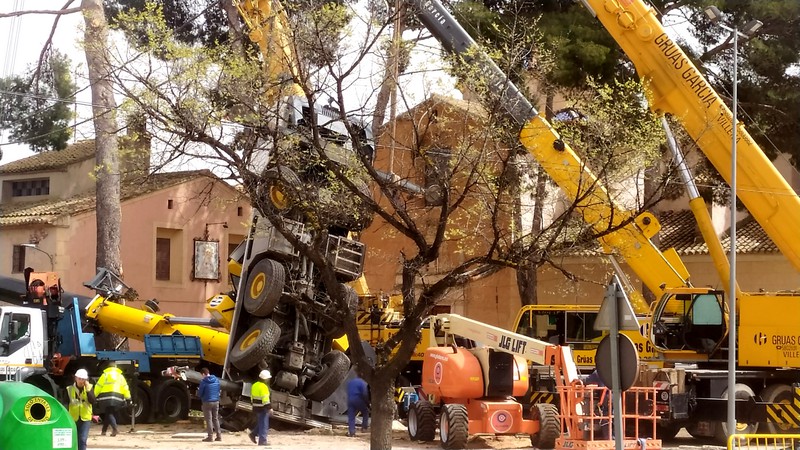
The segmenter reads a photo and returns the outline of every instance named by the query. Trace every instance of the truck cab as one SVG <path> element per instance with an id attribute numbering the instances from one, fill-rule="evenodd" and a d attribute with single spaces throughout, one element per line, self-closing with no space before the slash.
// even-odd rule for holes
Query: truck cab
<path id="1" fill-rule="evenodd" d="M 45 334 L 45 328 L 46 312 L 38 308 L 33 308 L 10 306 L 2 306 L 0 310 L 0 380 L 6 381 L 17 379 L 17 373 L 21 370 L 27 371 L 39 369 L 44 370 L 44 355 L 47 345 L 44 338 Z"/>

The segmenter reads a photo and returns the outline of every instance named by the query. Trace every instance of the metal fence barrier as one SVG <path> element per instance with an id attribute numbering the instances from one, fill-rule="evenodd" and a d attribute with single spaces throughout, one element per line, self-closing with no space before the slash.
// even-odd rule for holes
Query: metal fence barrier
<path id="1" fill-rule="evenodd" d="M 735 434 L 728 437 L 727 444 L 728 450 L 800 450 L 800 434 Z"/>

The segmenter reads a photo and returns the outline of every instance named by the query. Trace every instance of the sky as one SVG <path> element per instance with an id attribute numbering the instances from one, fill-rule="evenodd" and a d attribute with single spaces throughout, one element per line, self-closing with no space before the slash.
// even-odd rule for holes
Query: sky
<path id="1" fill-rule="evenodd" d="M 24 73 L 27 67 L 36 62 L 56 16 L 51 14 L 37 14 L 13 18 L 0 18 L 0 43 L 0 61 L 2 65 L 2 76 Z M 86 77 L 85 59 L 79 42 L 82 36 L 83 18 L 78 12 L 61 17 L 53 40 L 55 48 L 70 56 L 75 67 L 74 78 L 79 90 L 75 110 L 75 123 L 88 122 L 77 127 L 73 139 L 78 140 L 93 138 L 93 129 L 91 121 L 91 98 Z M 416 74 L 405 78 L 405 86 L 410 93 L 412 105 L 424 99 L 430 92 L 434 92 L 460 98 L 460 94 L 455 88 L 455 81 L 441 70 L 443 62 L 435 40 L 429 39 L 416 47 L 408 73 Z M 0 0 L 0 13 L 7 13 L 16 10 L 59 10 L 64 4 L 65 0 Z M 2 153 L 1 165 L 33 154 L 26 146 L 9 142 L 8 132 L 0 135 L 0 149 Z M 370 95 L 375 89 L 374 84 L 364 78 L 352 87 L 355 94 L 361 97 Z M 685 34 L 685 25 L 679 16 L 666 23 L 668 30 L 673 34 Z M 364 69 L 365 74 L 375 72 L 375 65 Z M 81 1 L 75 0 L 73 7 L 79 5 Z M 362 0 L 360 8 L 368 1 Z M 405 109 L 400 106 L 398 114 Z M 354 23 L 354 29 L 358 30 L 358 25 Z"/>
<path id="2" fill-rule="evenodd" d="M 0 43 L 0 61 L 2 65 L 1 75 L 23 74 L 29 66 L 36 62 L 51 29 L 55 15 L 49 14 L 38 14 L 12 18 L 0 18 Z M 79 88 L 75 111 L 75 123 L 90 121 L 77 127 L 72 140 L 90 139 L 94 136 L 91 121 L 91 100 L 86 73 L 85 60 L 80 42 L 83 32 L 83 20 L 79 12 L 61 17 L 53 40 L 55 48 L 70 56 L 75 67 L 74 80 Z M 438 56 L 438 46 L 430 47 L 429 40 L 413 54 L 409 72 L 418 74 L 406 80 L 406 86 L 413 86 L 412 100 L 421 101 L 430 90 L 459 98 L 460 94 L 455 88 L 455 81 L 440 70 L 443 63 Z M 0 14 L 23 10 L 60 10 L 64 4 L 65 0 L 0 0 Z M 0 134 L 1 165 L 33 154 L 26 145 L 10 142 L 8 132 Z M 375 88 L 374 84 L 363 78 L 351 88 L 361 98 L 369 95 Z M 375 67 L 368 67 L 363 70 L 365 75 L 375 71 Z M 81 1 L 75 0 L 73 7 L 79 5 Z M 357 31 L 359 27 L 355 22 L 352 27 Z M 367 0 L 362 0 L 361 10 Z"/>

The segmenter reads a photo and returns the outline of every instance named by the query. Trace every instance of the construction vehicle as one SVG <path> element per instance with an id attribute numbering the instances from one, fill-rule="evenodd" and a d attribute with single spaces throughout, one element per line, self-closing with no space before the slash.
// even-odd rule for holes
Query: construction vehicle
<path id="1" fill-rule="evenodd" d="M 555 405 L 544 403 L 533 405 L 528 413 L 510 396 L 521 395 L 528 387 L 527 362 L 552 367 L 557 385 L 565 392 L 564 398 L 583 394 L 583 386 L 568 346 L 561 346 L 514 333 L 454 314 L 443 314 L 430 317 L 431 335 L 444 333 L 444 345 L 438 345 L 434 340 L 425 352 L 421 399 L 411 406 L 408 419 L 408 431 L 412 440 L 434 440 L 437 412 L 439 417 L 440 438 L 443 448 L 463 448 L 470 434 L 528 434 L 534 448 L 599 448 L 614 443 L 609 438 L 596 440 L 590 425 L 594 418 L 593 410 L 584 411 L 577 401 L 569 405 L 569 411 L 562 409 L 561 419 Z M 643 418 L 625 409 L 615 413 L 634 420 L 635 427 L 649 427 L 651 437 L 656 431 L 655 390 L 651 389 L 649 395 L 649 414 Z M 661 447 L 660 440 L 648 440 L 643 444 L 637 444 L 636 438 L 624 433 L 624 449 L 629 445 L 657 449 Z"/>
<path id="2" fill-rule="evenodd" d="M 682 123 L 687 132 L 725 180 L 730 184 L 732 164 L 732 113 L 691 60 L 668 35 L 660 22 L 658 12 L 643 0 L 630 1 L 613 4 L 600 0 L 581 0 L 584 5 L 605 27 L 634 65 L 640 77 L 647 82 L 649 90 L 648 99 L 651 109 L 661 114 L 669 114 Z M 741 122 L 737 122 L 736 170 L 737 174 L 737 196 L 783 254 L 796 269 L 800 271 L 800 243 L 795 232 L 800 226 L 800 198 L 745 129 Z"/>
<path id="3" fill-rule="evenodd" d="M 186 384 L 162 376 L 161 371 L 173 365 L 195 364 L 203 358 L 199 339 L 188 334 L 181 334 L 143 337 L 145 352 L 117 351 L 98 351 L 95 346 L 93 324 L 86 320 L 84 309 L 92 300 L 62 297 L 58 275 L 51 272 L 30 274 L 29 288 L 26 295 L 29 301 L 33 295 L 39 300 L 22 302 L 30 306 L 0 306 L 0 380 L 23 382 L 36 386 L 59 400 L 66 399 L 65 387 L 73 382 L 73 373 L 80 368 L 86 369 L 92 377 L 98 377 L 107 362 L 115 360 L 126 373 L 136 405 L 133 411 L 122 410 L 122 420 L 129 420 L 134 416 L 139 423 L 154 419 L 170 422 L 189 416 L 190 402 Z M 149 311 L 140 311 L 143 316 Z M 131 308 L 114 304 L 122 308 Z"/>
<path id="4" fill-rule="evenodd" d="M 640 376 L 641 383 L 669 385 L 667 405 L 661 405 L 663 420 L 660 427 L 669 435 L 687 424 L 692 435 L 724 437 L 725 406 L 721 400 L 727 397 L 726 375 L 728 316 L 722 291 L 691 286 L 688 274 L 674 249 L 660 251 L 650 240 L 660 229 L 658 219 L 646 212 L 635 217 L 615 207 L 596 178 L 496 65 L 485 55 L 452 16 L 436 1 L 416 1 L 420 20 L 449 53 L 457 54 L 479 69 L 494 93 L 501 97 L 497 104 L 505 109 L 506 116 L 521 126 L 520 142 L 571 199 L 590 197 L 590 202 L 577 202 L 587 223 L 613 227 L 634 219 L 602 239 L 603 247 L 622 257 L 659 300 L 650 307 L 638 294 L 631 298 L 635 312 L 650 317 L 649 337 L 657 352 L 656 358 L 667 364 L 691 364 L 684 367 L 647 368 Z M 768 315 L 773 311 L 794 311 L 798 306 L 793 294 L 742 293 L 739 302 L 739 343 L 736 397 L 753 403 L 761 397 L 764 401 L 762 407 L 746 409 L 737 401 L 737 415 L 749 432 L 768 420 L 772 429 L 800 426 L 800 416 L 788 406 L 795 393 L 792 384 L 800 380 L 798 343 L 790 338 L 799 327 L 800 316 L 793 314 L 782 315 L 778 324 Z M 697 100 L 700 96 L 694 88 L 703 89 L 703 98 L 710 99 L 710 90 L 698 74 L 690 80 L 683 78 L 673 63 L 690 68 L 688 57 L 678 57 L 680 50 L 667 40 L 653 10 L 639 0 L 623 3 L 588 0 L 583 3 L 590 7 L 617 40 L 626 40 L 622 46 L 635 62 L 639 59 L 649 64 L 654 60 L 670 71 L 671 77 L 659 91 L 658 101 L 671 101 L 679 115 L 689 106 L 681 105 L 681 95 Z M 659 70 L 644 70 L 636 66 L 650 81 L 649 85 L 659 84 Z M 697 118 L 698 128 L 709 126 L 706 117 L 713 123 L 719 116 L 717 112 Z M 710 246 L 720 247 L 715 234 L 703 232 Z M 783 230 L 795 230 L 796 222 L 787 220 L 786 225 L 772 225 Z M 720 101 L 708 101 L 707 107 L 724 107 Z M 719 273 L 725 257 L 715 256 Z M 682 95 L 672 88 L 681 84 Z M 588 195 L 585 191 L 589 185 L 594 188 Z M 797 198 L 793 192 L 786 197 Z M 766 174 L 776 174 L 770 168 Z M 722 118 L 730 116 L 723 111 Z"/>

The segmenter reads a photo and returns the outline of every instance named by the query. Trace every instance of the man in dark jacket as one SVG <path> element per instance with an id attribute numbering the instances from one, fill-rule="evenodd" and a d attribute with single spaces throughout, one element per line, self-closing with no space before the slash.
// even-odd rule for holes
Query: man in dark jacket
<path id="1" fill-rule="evenodd" d="M 216 376 L 210 373 L 208 368 L 203 368 L 201 371 L 203 378 L 199 384 L 198 395 L 201 399 L 202 403 L 202 409 L 206 425 L 207 437 L 202 442 L 211 442 L 212 440 L 221 441 L 221 433 L 219 417 L 220 383 Z M 216 439 L 213 439 L 213 433 L 216 433 Z"/>
<path id="2" fill-rule="evenodd" d="M 348 407 L 348 436 L 355 437 L 355 422 L 356 414 L 360 411 L 362 418 L 362 431 L 367 431 L 369 423 L 369 393 L 367 383 L 361 377 L 357 371 L 356 376 L 347 383 Z"/>

